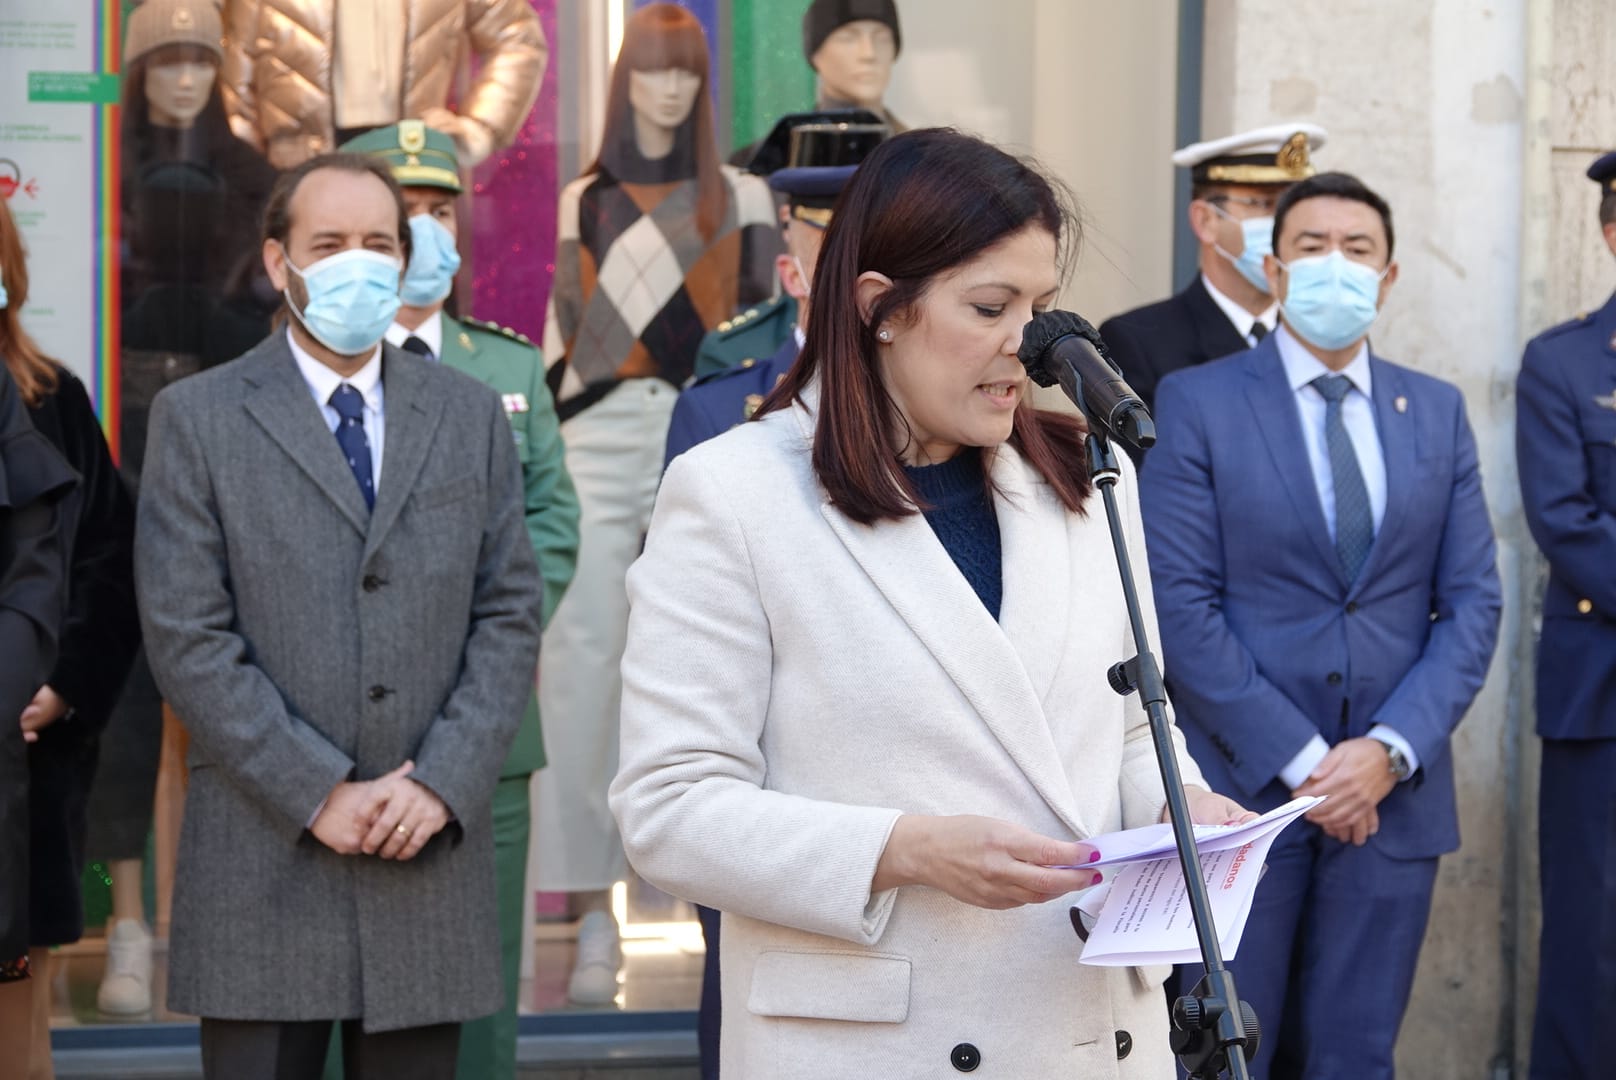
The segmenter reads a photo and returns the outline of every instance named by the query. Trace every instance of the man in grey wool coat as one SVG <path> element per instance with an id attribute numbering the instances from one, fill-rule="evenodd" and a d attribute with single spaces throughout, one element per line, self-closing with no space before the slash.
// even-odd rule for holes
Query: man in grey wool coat
<path id="1" fill-rule="evenodd" d="M 265 212 L 264 266 L 286 300 L 287 326 L 235 361 L 174 384 L 155 399 L 138 525 L 136 573 L 150 660 L 160 688 L 191 734 L 190 785 L 175 884 L 167 1006 L 199 1015 L 206 1076 L 248 1080 L 319 1075 L 334 1021 L 342 1023 L 349 1079 L 453 1077 L 459 1022 L 494 1012 L 502 998 L 490 804 L 502 763 L 533 687 L 542 587 L 523 520 L 522 480 L 499 395 L 474 380 L 384 343 L 411 237 L 402 199 L 385 167 L 363 156 L 329 155 L 283 175 Z"/>

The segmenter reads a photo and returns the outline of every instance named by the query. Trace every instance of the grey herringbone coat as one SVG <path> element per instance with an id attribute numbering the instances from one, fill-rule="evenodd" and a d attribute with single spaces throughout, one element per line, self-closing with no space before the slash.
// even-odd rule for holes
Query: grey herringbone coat
<path id="1" fill-rule="evenodd" d="M 385 453 L 374 512 L 370 512 L 281 333 L 240 358 L 165 389 L 154 402 L 138 520 L 136 571 L 149 658 L 159 686 L 192 735 L 191 776 L 175 888 L 168 984 L 169 1008 L 216 1018 L 291 1020 L 362 1017 L 369 1031 L 467 1019 L 492 1012 L 502 1000 L 489 801 L 530 691 L 537 656 L 541 586 L 523 521 L 521 480 L 507 421 L 496 393 L 464 376 L 384 345 Z M 416 762 L 414 777 L 442 796 L 455 820 L 410 863 L 336 855 L 304 829 L 336 782 L 380 776 L 408 758 Z"/>

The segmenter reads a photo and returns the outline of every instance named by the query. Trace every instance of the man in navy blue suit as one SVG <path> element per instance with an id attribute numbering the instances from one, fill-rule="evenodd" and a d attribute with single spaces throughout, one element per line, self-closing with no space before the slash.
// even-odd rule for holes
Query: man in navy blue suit
<path id="1" fill-rule="evenodd" d="M 1598 311 L 1546 331 L 1527 345 L 1517 383 L 1517 454 L 1525 517 L 1551 568 L 1543 605 L 1536 683 L 1537 732 L 1543 741 L 1539 818 L 1543 915 L 1537 1007 L 1529 1076 L 1534 1080 L 1567 1080 L 1609 1075 L 1604 1025 L 1616 1000 L 1616 863 L 1616 617 L 1616 387 L 1616 300 L 1615 296 Z M 1616 152 L 1597 159 L 1587 174 L 1601 186 L 1600 220 L 1606 244 L 1616 253 Z"/>
<path id="2" fill-rule="evenodd" d="M 1482 685 L 1495 644 L 1501 600 L 1492 533 L 1463 402 L 1457 388 L 1372 355 L 1367 333 L 1397 276 L 1391 213 L 1385 201 L 1352 176 L 1328 172 L 1292 186 L 1277 205 L 1268 279 L 1281 308 L 1281 327 L 1251 350 L 1169 375 L 1158 387 L 1155 413 L 1160 439 L 1146 460 L 1141 480 L 1143 511 L 1170 691 L 1188 743 L 1213 789 L 1234 792 L 1252 809 L 1266 811 L 1298 795 L 1329 796 L 1302 825 L 1285 831 L 1273 848 L 1233 971 L 1266 1029 L 1253 1077 L 1369 1080 L 1394 1076 L 1393 1053 L 1427 920 L 1439 856 L 1459 846 L 1449 736 Z"/>

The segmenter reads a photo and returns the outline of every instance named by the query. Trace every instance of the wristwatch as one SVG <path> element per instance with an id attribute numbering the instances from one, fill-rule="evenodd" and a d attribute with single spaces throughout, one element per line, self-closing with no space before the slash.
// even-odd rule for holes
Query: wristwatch
<path id="1" fill-rule="evenodd" d="M 1408 759 L 1400 749 L 1388 742 L 1382 742 L 1387 752 L 1390 771 L 1398 782 L 1402 782 L 1408 779 L 1412 772 Z"/>

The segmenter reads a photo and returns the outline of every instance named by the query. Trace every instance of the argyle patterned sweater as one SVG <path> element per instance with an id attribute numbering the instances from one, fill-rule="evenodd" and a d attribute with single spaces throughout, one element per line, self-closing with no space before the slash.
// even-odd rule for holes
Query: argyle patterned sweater
<path id="1" fill-rule="evenodd" d="M 691 376 L 698 347 L 705 333 L 742 307 L 768 298 L 773 293 L 773 258 L 781 243 L 772 197 L 764 180 L 726 165 L 721 168 L 729 193 L 724 221 L 709 244 L 695 224 L 696 180 L 688 179 L 662 183 L 630 183 L 600 172 L 586 175 L 565 186 L 560 199 L 555 275 L 546 316 L 544 346 L 548 380 L 562 420 L 577 414 L 627 378 L 656 377 L 680 387 Z"/>

